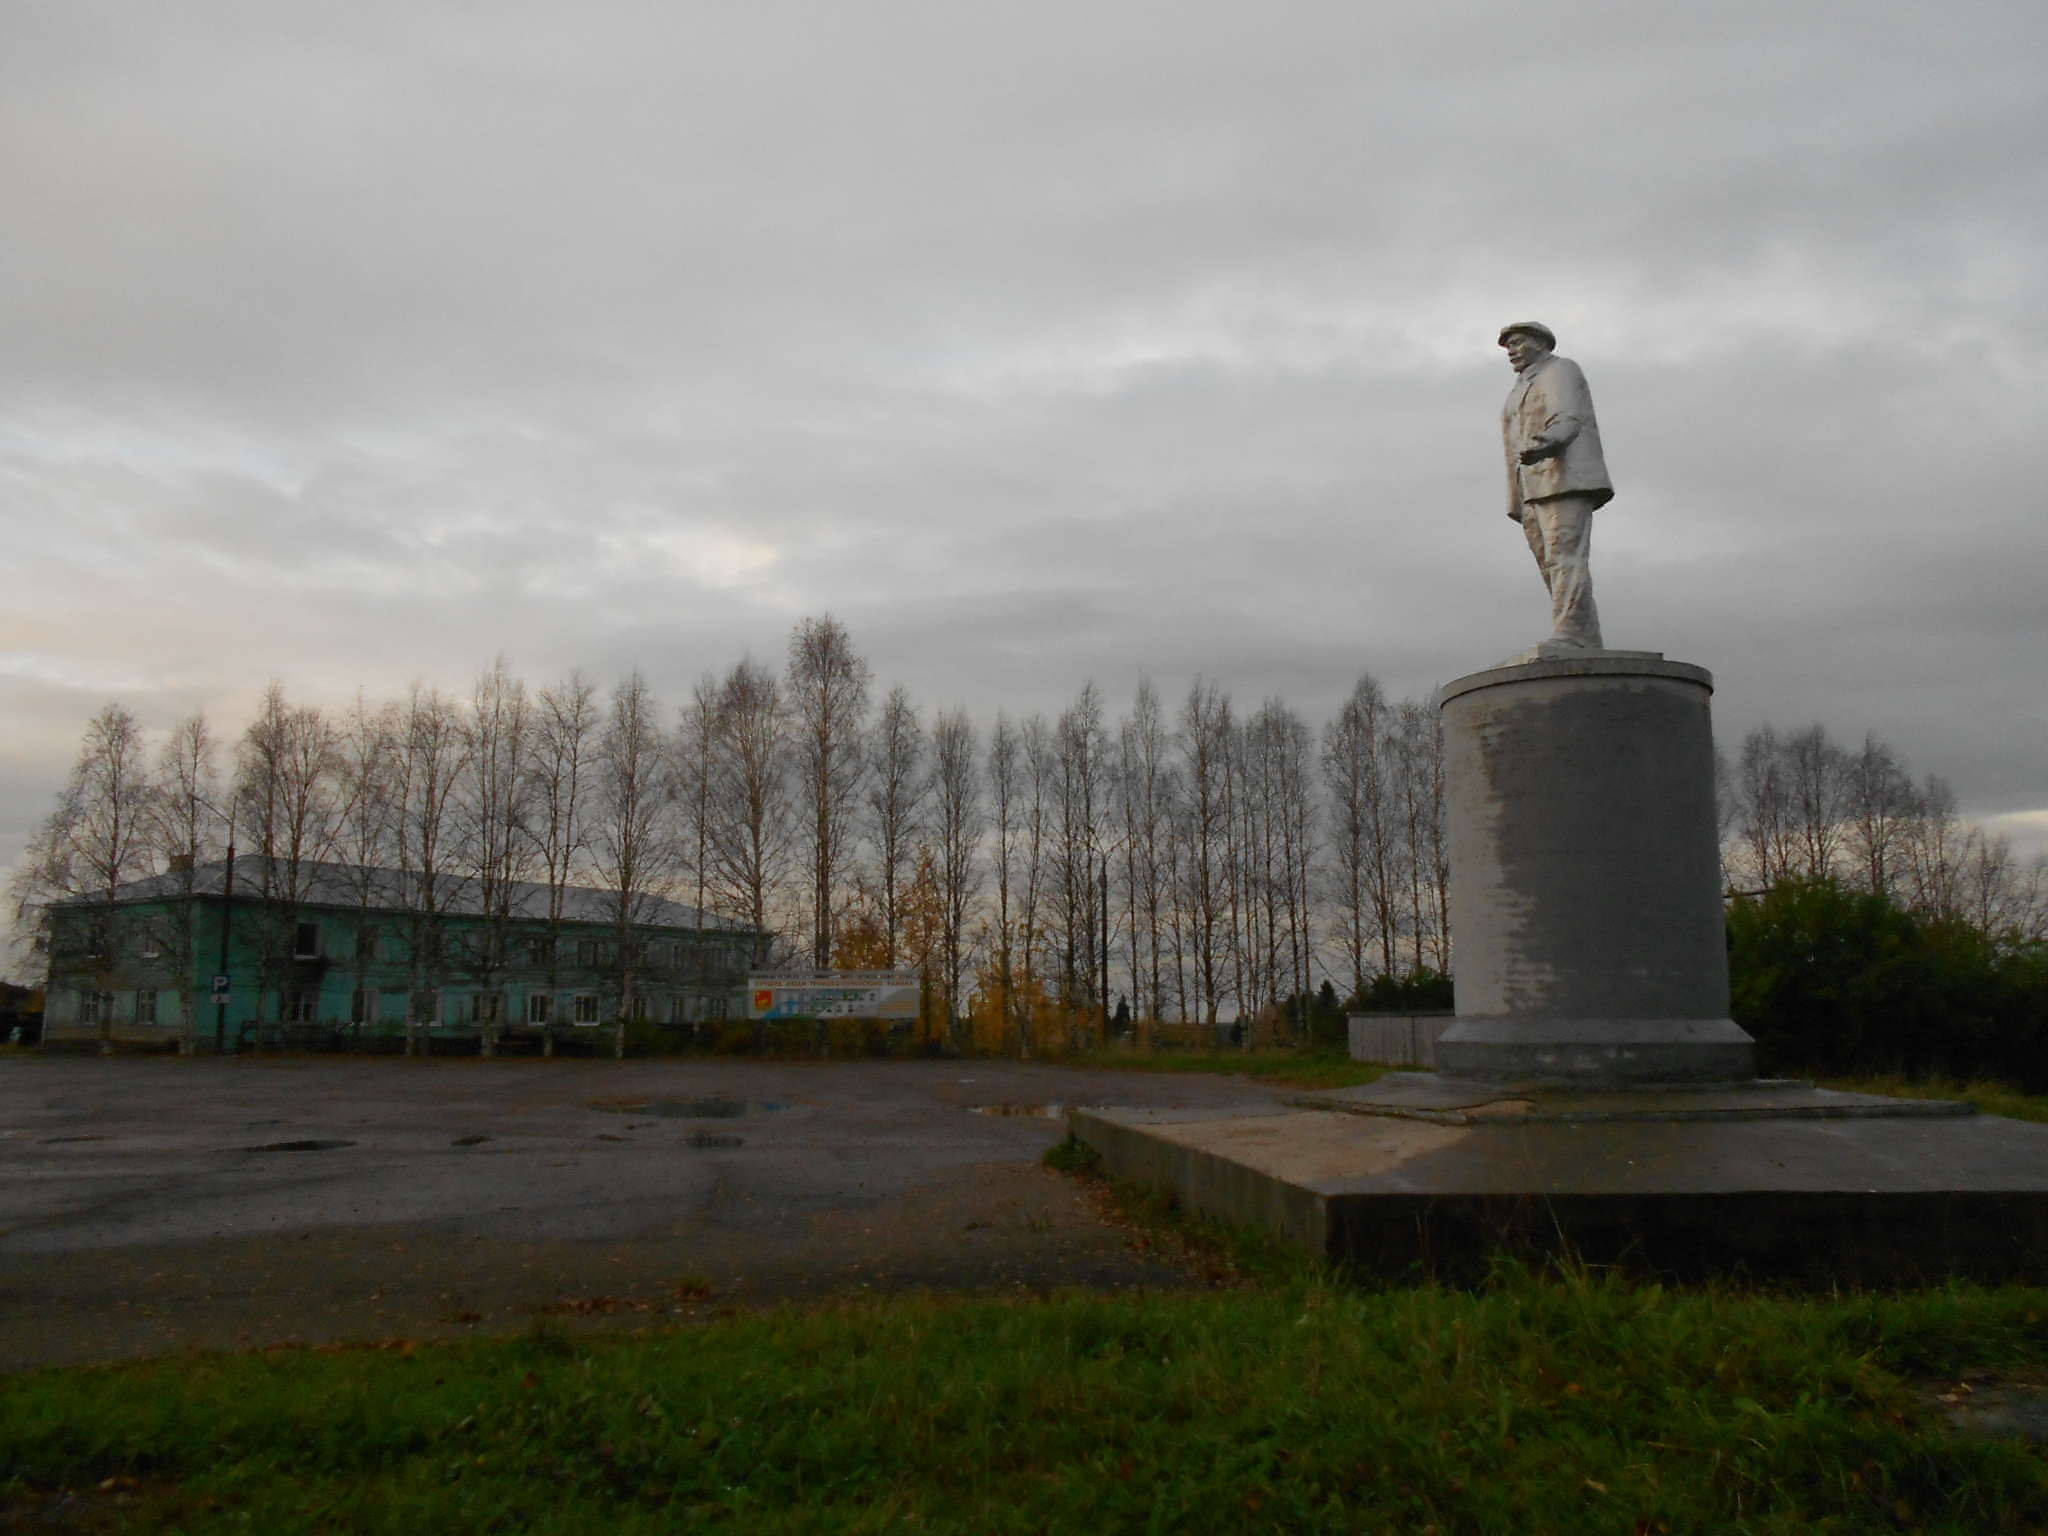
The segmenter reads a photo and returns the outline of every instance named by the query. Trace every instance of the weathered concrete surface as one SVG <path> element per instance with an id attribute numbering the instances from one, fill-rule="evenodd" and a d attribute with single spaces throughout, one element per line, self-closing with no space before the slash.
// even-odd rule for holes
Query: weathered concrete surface
<path id="1" fill-rule="evenodd" d="M 1498 667 L 1454 681 L 1442 690 L 1451 926 L 1458 949 L 1457 1020 L 1437 1042 L 1438 1065 L 1463 1077 L 1660 1082 L 1740 1079 L 1754 1073 L 1751 1038 L 1730 1020 L 1707 672 L 1648 653 L 1598 653 Z"/>
<path id="2" fill-rule="evenodd" d="M 1559 1119 L 1503 1113 L 1456 1124 L 1311 1110 L 1293 1114 L 1104 1109 L 1075 1113 L 1074 1133 L 1099 1151 L 1112 1175 L 1170 1192 L 1191 1210 L 1263 1228 L 1305 1248 L 1383 1275 L 1470 1276 L 1496 1251 L 1574 1251 L 1588 1259 L 1686 1277 L 1732 1273 L 1881 1284 L 1962 1275 L 1992 1278 L 2048 1275 L 2048 1127 L 1986 1116 L 1869 1118 Z"/>
<path id="3" fill-rule="evenodd" d="M 1735 1085 L 1704 1085 L 1654 1091 L 1585 1086 L 1464 1080 L 1437 1073 L 1397 1072 L 1364 1086 L 1283 1096 L 1285 1102 L 1302 1107 L 1458 1125 L 1512 1117 L 1526 1124 L 1548 1121 L 1687 1120 L 1902 1118 L 1959 1118 L 1977 1113 L 1968 1102 L 1894 1098 L 1819 1088 L 1809 1081 L 1752 1079 Z"/>
<path id="4" fill-rule="evenodd" d="M 1064 1119 L 971 1111 L 1088 1102 L 1268 1108 L 1272 1093 L 1233 1078 L 1084 1071 L 1001 1063 L 737 1063 L 0 1057 L 0 1366 L 152 1353 L 169 1347 L 414 1336 L 523 1325 L 536 1308 L 631 1315 L 676 1305 L 679 1280 L 707 1281 L 729 1302 L 869 1289 L 1189 1284 L 1187 1272 L 1133 1246 L 1072 1185 L 1038 1166 L 1043 1149 L 1066 1132 Z M 349 1141 L 326 1151 L 247 1151 L 281 1143 Z"/>

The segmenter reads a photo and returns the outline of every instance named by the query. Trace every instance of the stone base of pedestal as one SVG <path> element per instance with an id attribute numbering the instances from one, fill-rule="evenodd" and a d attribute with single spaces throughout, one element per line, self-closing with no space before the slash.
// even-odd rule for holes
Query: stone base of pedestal
<path id="1" fill-rule="evenodd" d="M 1560 1254 L 1682 1278 L 1730 1275 L 1863 1284 L 2048 1278 L 2048 1126 L 1977 1115 L 1966 1106 L 1833 1093 L 1797 1081 L 1669 1091 L 1556 1089 L 1540 1084 L 1463 1083 L 1429 1074 L 1394 1074 L 1369 1088 L 1307 1095 L 1260 1113 L 1119 1109 L 1073 1111 L 1069 1123 L 1113 1177 L 1170 1194 L 1189 1211 L 1254 1228 L 1362 1271 L 1390 1277 L 1480 1278 L 1495 1254 Z"/>
<path id="2" fill-rule="evenodd" d="M 1500 1081 L 1528 1080 L 1567 1084 L 1664 1084 L 1741 1081 L 1754 1077 L 1754 1040 L 1731 1020 L 1650 1019 L 1518 1020 L 1458 1019 L 1436 1041 L 1436 1063 L 1442 1071 L 1463 1078 Z"/>
<path id="3" fill-rule="evenodd" d="M 1753 1076 L 1753 1042 L 1730 1018 L 1710 702 L 1713 680 L 1703 668 L 1638 651 L 1547 655 L 1541 646 L 1526 658 L 1452 681 L 1441 690 L 1450 881 L 1449 898 L 1458 1017 L 1437 1043 L 1439 1068 L 1471 1077 L 1625 1083 L 1730 1080 Z"/>

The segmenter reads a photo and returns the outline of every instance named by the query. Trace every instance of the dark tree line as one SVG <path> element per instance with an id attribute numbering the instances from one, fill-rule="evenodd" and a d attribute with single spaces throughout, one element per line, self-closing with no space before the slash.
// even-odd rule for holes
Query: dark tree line
<path id="1" fill-rule="evenodd" d="M 1749 735 L 1723 788 L 1731 898 L 1729 924 L 1735 1016 L 1757 1037 L 1764 1069 L 1783 1072 L 1943 1074 L 1999 1077 L 2036 1089 L 2048 1087 L 2048 893 L 2042 861 L 2022 864 L 2005 841 L 1959 818 L 1949 786 L 1934 776 L 1916 782 L 1892 749 L 1872 736 L 1847 749 L 1817 725 L 1785 736 L 1765 726 Z"/>

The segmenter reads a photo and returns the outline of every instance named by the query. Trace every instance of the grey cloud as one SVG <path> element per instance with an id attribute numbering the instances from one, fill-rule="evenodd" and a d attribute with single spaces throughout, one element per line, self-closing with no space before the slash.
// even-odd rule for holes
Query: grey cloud
<path id="1" fill-rule="evenodd" d="M 1195 672 L 1326 710 L 1362 666 L 1411 693 L 1527 644 L 1543 606 L 1518 533 L 1501 518 L 1495 415 L 1507 381 L 1492 329 L 1524 313 L 1549 319 L 1591 375 L 1622 494 L 1596 536 L 1611 635 L 1713 666 L 1724 736 L 1765 718 L 1881 732 L 1987 814 L 2048 808 L 2048 725 L 2040 702 L 2044 293 L 2043 15 L 2031 5 L 1299 5 L 186 5 L 15 3 L 0 83 L 0 499 L 18 596 L 0 625 L 0 836 L 11 842 L 48 797 L 85 713 L 114 690 L 159 722 L 201 703 L 234 720 L 268 675 L 331 701 L 425 676 L 459 688 L 496 651 L 534 673 L 644 665 L 672 696 L 747 649 L 775 658 L 795 617 L 828 607 L 925 700 L 1050 708 L 1093 675 L 1119 700 L 1143 670 L 1176 695 Z"/>

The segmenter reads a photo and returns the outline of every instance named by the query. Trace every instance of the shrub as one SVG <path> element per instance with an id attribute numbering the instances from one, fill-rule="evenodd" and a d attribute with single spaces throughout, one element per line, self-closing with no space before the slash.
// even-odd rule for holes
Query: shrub
<path id="1" fill-rule="evenodd" d="M 2002 942 L 1960 920 L 1911 914 L 1883 895 L 1848 890 L 1831 880 L 1785 881 L 1760 897 L 1737 897 L 1727 914 L 1733 1017 L 1758 1040 L 1759 1069 L 1766 1072 L 1887 1073 L 2003 1078 L 2035 1090 L 2048 1087 L 2048 957 L 2038 945 Z"/>

